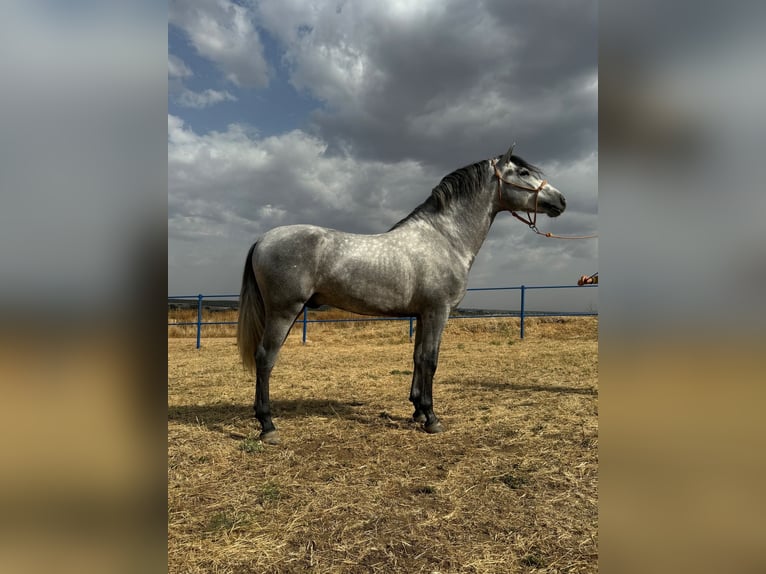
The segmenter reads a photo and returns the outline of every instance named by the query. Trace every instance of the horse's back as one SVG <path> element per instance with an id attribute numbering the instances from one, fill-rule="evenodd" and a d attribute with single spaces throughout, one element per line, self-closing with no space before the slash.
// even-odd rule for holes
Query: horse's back
<path id="1" fill-rule="evenodd" d="M 450 260 L 446 248 L 439 249 L 435 238 L 421 234 L 415 237 L 402 230 L 372 235 L 352 234 L 311 225 L 291 225 L 272 229 L 258 241 L 254 254 L 253 264 L 258 282 L 277 306 L 301 300 L 313 306 L 325 304 L 364 314 L 409 315 L 431 304 L 455 303 L 463 296 L 465 280 L 455 262 Z"/>
<path id="2" fill-rule="evenodd" d="M 411 263 L 402 249 L 384 234 L 372 235 L 353 234 L 311 225 L 292 225 L 273 228 L 258 240 L 253 257 L 253 265 L 258 282 L 275 305 L 297 300 L 311 301 L 311 305 L 326 304 L 362 313 L 392 313 L 405 312 L 411 299 L 413 278 Z"/>

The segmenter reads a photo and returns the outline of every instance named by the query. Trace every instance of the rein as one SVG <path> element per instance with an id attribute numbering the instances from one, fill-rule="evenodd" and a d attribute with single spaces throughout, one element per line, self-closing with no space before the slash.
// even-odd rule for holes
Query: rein
<path id="1" fill-rule="evenodd" d="M 497 167 L 496 159 L 492 164 L 494 170 L 494 174 L 498 179 L 497 191 L 498 193 L 498 201 L 502 207 L 503 202 L 502 197 L 502 182 L 514 187 L 528 191 L 535 194 L 535 203 L 532 215 L 528 213 L 526 218 L 522 217 L 516 212 L 512 210 L 508 210 L 511 215 L 527 225 L 536 234 L 550 238 L 563 239 L 584 239 L 597 237 L 597 235 L 579 236 L 561 236 L 553 234 L 549 232 L 540 232 L 536 225 L 537 209 L 539 193 L 548 182 L 544 178 L 541 182 L 538 187 L 534 188 L 521 185 L 504 179 Z"/>

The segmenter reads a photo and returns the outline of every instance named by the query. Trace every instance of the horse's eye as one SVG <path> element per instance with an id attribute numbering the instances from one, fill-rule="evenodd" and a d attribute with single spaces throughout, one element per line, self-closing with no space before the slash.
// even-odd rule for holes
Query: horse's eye
<path id="1" fill-rule="evenodd" d="M 526 169 L 520 169 L 518 173 L 520 176 L 525 177 L 530 175 L 530 172 Z"/>

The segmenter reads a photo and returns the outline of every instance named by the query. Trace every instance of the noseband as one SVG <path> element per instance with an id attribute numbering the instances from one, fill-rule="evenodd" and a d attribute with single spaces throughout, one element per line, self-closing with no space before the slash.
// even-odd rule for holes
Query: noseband
<path id="1" fill-rule="evenodd" d="M 497 167 L 496 159 L 492 164 L 494 170 L 494 174 L 498 179 L 497 192 L 498 190 L 498 200 L 501 206 L 503 205 L 502 194 L 502 182 L 514 187 L 528 191 L 535 194 L 535 202 L 534 209 L 531 216 L 527 213 L 527 218 L 522 217 L 516 212 L 512 210 L 508 210 L 512 215 L 530 227 L 534 232 L 542 234 L 536 227 L 536 221 L 539 192 L 548 184 L 547 180 L 542 180 L 537 188 L 528 187 L 504 179 Z"/>

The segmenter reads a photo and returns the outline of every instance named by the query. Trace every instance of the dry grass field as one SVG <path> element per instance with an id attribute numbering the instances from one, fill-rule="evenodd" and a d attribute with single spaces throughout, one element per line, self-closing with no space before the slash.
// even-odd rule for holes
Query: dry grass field
<path id="1" fill-rule="evenodd" d="M 518 339 L 518 319 L 451 320 L 446 329 L 434 385 L 434 404 L 447 432 L 429 436 L 410 420 L 411 347 L 405 322 L 310 325 L 308 344 L 300 344 L 300 328 L 293 329 L 274 369 L 271 387 L 272 409 L 283 443 L 276 447 L 261 445 L 252 409 L 253 381 L 240 365 L 234 339 L 225 333 L 203 333 L 203 347 L 196 351 L 191 333 L 169 331 L 168 432 L 168 571 L 180 573 L 403 572 L 444 573 L 597 572 L 597 481 L 598 449 L 597 318 L 539 318 L 526 320 L 525 340 Z"/>

